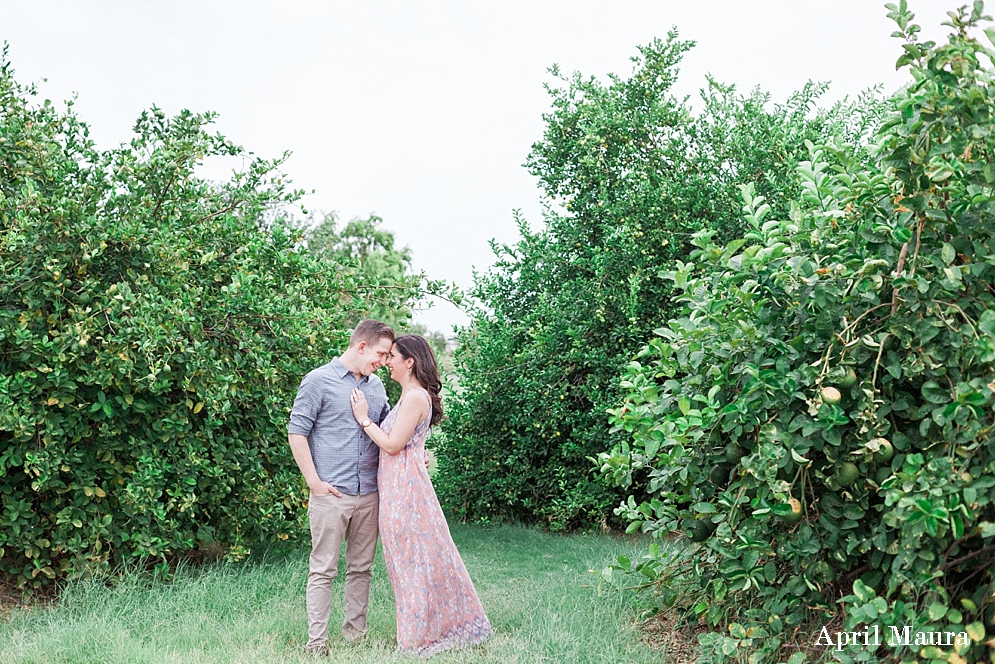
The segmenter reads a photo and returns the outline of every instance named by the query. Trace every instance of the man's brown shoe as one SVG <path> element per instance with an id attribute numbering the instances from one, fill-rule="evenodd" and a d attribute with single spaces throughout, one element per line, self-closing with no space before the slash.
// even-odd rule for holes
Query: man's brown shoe
<path id="1" fill-rule="evenodd" d="M 312 657 L 326 657 L 329 653 L 329 648 L 327 642 L 326 643 L 310 645 L 306 646 L 304 650 L 305 654 Z"/>
<path id="2" fill-rule="evenodd" d="M 346 642 L 351 644 L 359 642 L 366 638 L 367 634 L 366 632 L 362 632 L 349 629 L 351 630 L 343 630 L 343 637 Z"/>

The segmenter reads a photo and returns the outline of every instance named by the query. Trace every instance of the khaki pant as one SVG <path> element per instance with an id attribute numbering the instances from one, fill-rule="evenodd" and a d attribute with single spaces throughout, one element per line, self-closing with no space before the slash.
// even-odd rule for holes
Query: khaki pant
<path id="1" fill-rule="evenodd" d="M 361 496 L 310 495 L 308 513 L 312 542 L 306 596 L 308 623 L 308 647 L 320 647 L 327 642 L 331 600 L 331 583 L 336 578 L 342 539 L 346 541 L 345 617 L 342 630 L 347 641 L 366 634 L 371 572 L 378 535 L 379 501 L 377 492 Z"/>

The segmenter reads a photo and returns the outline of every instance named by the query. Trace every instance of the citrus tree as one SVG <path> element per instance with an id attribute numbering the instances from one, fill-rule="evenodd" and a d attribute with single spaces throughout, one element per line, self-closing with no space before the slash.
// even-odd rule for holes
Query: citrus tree
<path id="1" fill-rule="evenodd" d="M 617 511 L 630 520 L 630 531 L 687 534 L 695 548 L 689 564 L 674 566 L 666 548 L 654 547 L 644 560 L 615 567 L 643 572 L 667 604 L 729 632 L 703 638 L 704 647 L 714 658 L 738 657 L 759 647 L 758 659 L 774 659 L 782 640 L 839 615 L 840 630 L 877 629 L 890 637 L 890 626 L 966 635 L 955 643 L 857 647 L 835 655 L 848 661 L 916 658 L 928 661 L 989 661 L 995 604 L 992 565 L 995 560 L 995 126 L 995 53 L 968 34 L 983 17 L 982 3 L 951 13 L 952 36 L 944 46 L 920 41 L 904 2 L 889 7 L 905 50 L 898 64 L 911 72 L 910 84 L 892 98 L 890 116 L 877 133 L 870 163 L 841 140 L 810 146 L 810 158 L 797 166 L 803 190 L 782 216 L 749 183 L 741 187 L 746 233 L 738 240 L 719 243 L 709 229 L 696 234 L 689 260 L 669 273 L 683 307 L 630 362 L 621 379 L 626 401 L 609 412 L 613 425 L 627 440 L 599 456 L 600 471 L 615 485 L 645 482 L 653 495 L 646 501 L 631 496 Z M 697 590 L 677 592 L 683 579 Z"/>
<path id="2" fill-rule="evenodd" d="M 245 156 L 244 150 L 207 129 L 213 116 L 185 111 L 171 118 L 155 108 L 140 115 L 131 142 L 113 150 L 97 151 L 71 106 L 63 112 L 16 82 L 6 56 L 0 60 L 0 574 L 30 586 L 139 557 L 158 561 L 205 544 L 223 545 L 239 556 L 253 543 L 286 539 L 299 535 L 306 493 L 286 443 L 286 423 L 295 390 L 305 372 L 329 360 L 346 342 L 349 322 L 378 306 L 403 308 L 416 291 L 403 279 L 392 288 L 370 289 L 337 265 L 306 252 L 300 231 L 281 220 L 299 197 L 279 170 L 281 160 L 250 159 L 247 169 L 221 184 L 198 178 L 197 164 L 216 155 Z"/>
<path id="3" fill-rule="evenodd" d="M 411 250 L 407 247 L 396 248 L 394 233 L 382 227 L 383 219 L 376 215 L 353 219 L 340 227 L 335 213 L 327 213 L 320 221 L 307 231 L 306 243 L 309 251 L 353 272 L 361 287 L 375 293 L 382 289 L 412 288 L 422 285 L 422 275 L 411 273 Z M 369 316 L 398 328 L 410 324 L 411 313 L 409 302 L 403 298 L 398 298 L 398 307 L 388 308 L 385 302 L 371 312 Z"/>
<path id="4" fill-rule="evenodd" d="M 733 238 L 741 223 L 736 182 L 749 182 L 777 202 L 797 191 L 796 161 L 805 155 L 804 141 L 838 133 L 860 134 L 878 111 L 872 97 L 819 112 L 813 107 L 824 86 L 810 85 L 779 106 L 759 91 L 744 95 L 710 80 L 699 115 L 670 93 L 681 57 L 692 45 L 674 34 L 640 49 L 630 77 L 611 76 L 607 82 L 553 71 L 559 82 L 549 88 L 552 105 L 543 139 L 534 145 L 527 164 L 550 202 L 543 229 L 533 230 L 519 218 L 520 241 L 512 246 L 495 246 L 496 266 L 475 278 L 473 324 L 462 332 L 456 362 L 459 390 L 450 401 L 440 464 L 440 495 L 449 508 L 465 518 L 537 521 L 555 529 L 602 524 L 624 492 L 604 485 L 591 472 L 589 458 L 620 438 L 605 422 L 604 410 L 619 401 L 618 375 L 649 332 L 663 323 L 671 313 L 673 284 L 661 275 L 687 253 L 693 232 L 705 227 L 724 237 Z"/>

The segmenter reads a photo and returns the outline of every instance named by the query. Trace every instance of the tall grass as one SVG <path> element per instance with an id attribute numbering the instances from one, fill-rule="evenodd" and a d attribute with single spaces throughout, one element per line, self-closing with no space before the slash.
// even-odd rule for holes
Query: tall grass
<path id="1" fill-rule="evenodd" d="M 16 609 L 0 624 L 0 662 L 32 664 L 109 664 L 314 662 L 302 653 L 307 634 L 304 600 L 307 566 L 307 551 L 290 554 L 264 554 L 243 564 L 221 563 L 179 569 L 171 581 L 154 580 L 144 573 L 126 573 L 112 580 L 79 582 L 65 589 L 56 603 L 47 607 Z M 586 570 L 599 569 L 619 555 L 639 556 L 643 545 L 600 535 L 553 535 L 522 527 L 503 526 L 486 528 L 453 524 L 452 532 L 496 632 L 489 642 L 471 649 L 440 654 L 433 659 L 434 663 L 657 662 L 663 658 L 643 645 L 633 627 L 633 612 L 624 599 L 614 594 L 598 595 L 597 576 Z M 336 581 L 331 621 L 330 662 L 371 663 L 414 661 L 395 652 L 394 602 L 381 558 L 377 560 L 373 576 L 368 639 L 348 646 L 337 633 L 342 620 L 341 577 Z"/>

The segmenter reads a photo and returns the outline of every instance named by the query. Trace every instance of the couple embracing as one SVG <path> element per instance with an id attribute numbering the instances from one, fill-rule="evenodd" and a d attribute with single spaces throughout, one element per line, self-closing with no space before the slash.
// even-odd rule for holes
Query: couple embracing
<path id="1" fill-rule="evenodd" d="M 394 336 L 392 328 L 378 321 L 362 320 L 354 330 L 345 353 L 306 375 L 299 388 L 288 426 L 290 448 L 310 490 L 308 513 L 312 542 L 306 596 L 309 652 L 327 652 L 332 580 L 336 577 L 341 542 L 346 541 L 345 619 L 341 630 L 346 641 L 354 642 L 366 635 L 371 572 L 378 535 L 382 539 L 385 564 L 396 601 L 397 637 L 399 650 L 423 656 L 486 641 L 492 630 L 454 543 L 426 469 L 425 442 L 430 427 L 442 418 L 440 375 L 432 347 L 419 335 Z M 374 372 L 385 364 L 403 391 L 391 410 L 383 384 Z"/>

